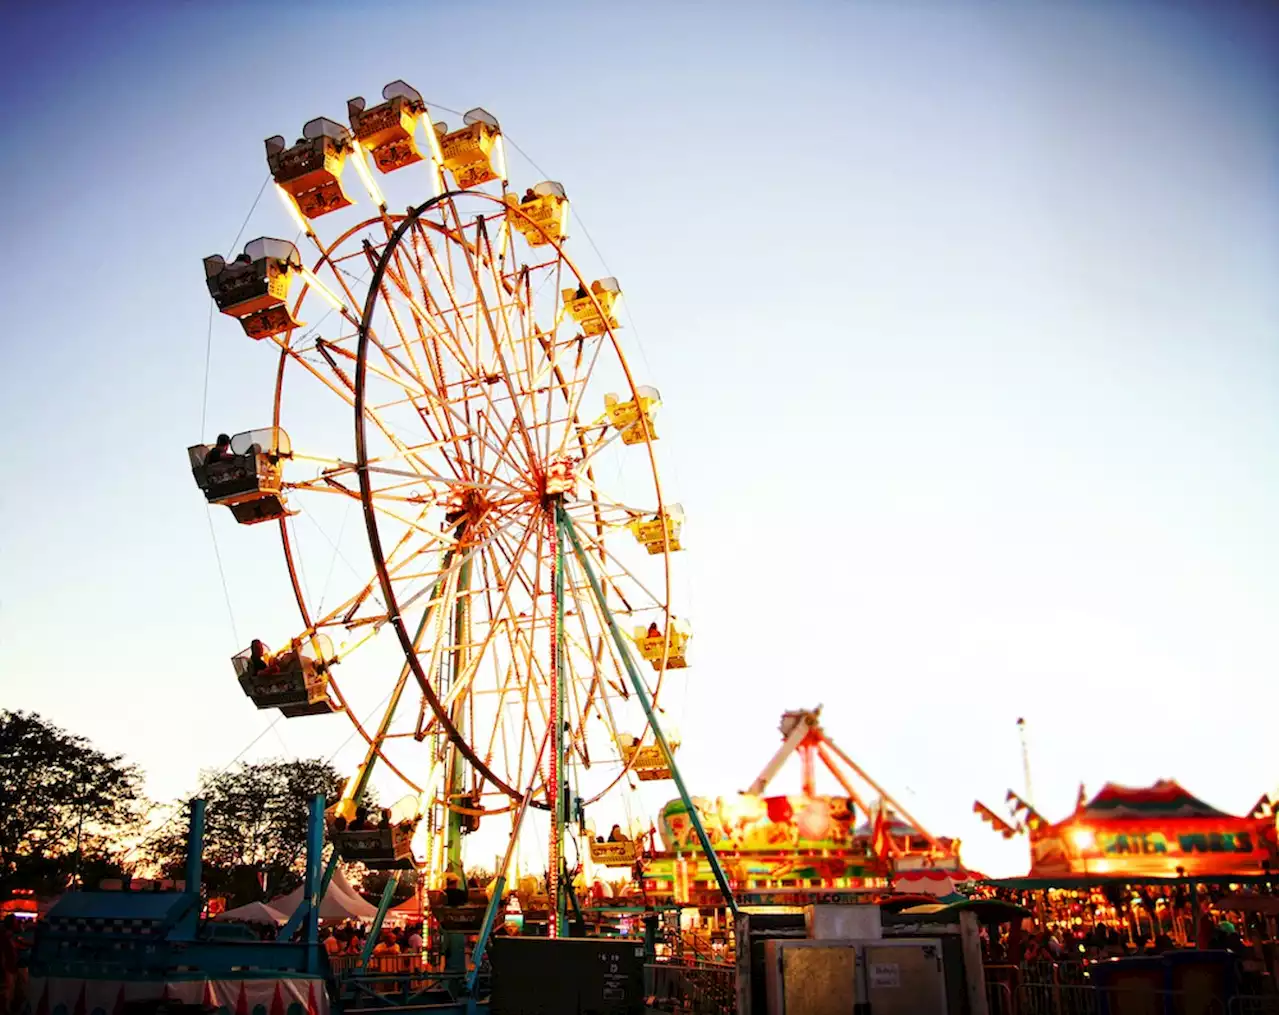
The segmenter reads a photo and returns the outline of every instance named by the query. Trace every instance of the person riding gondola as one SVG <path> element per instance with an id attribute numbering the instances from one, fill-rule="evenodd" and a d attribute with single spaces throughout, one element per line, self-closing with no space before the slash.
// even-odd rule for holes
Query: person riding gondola
<path id="1" fill-rule="evenodd" d="M 468 893 L 466 888 L 459 885 L 460 880 L 456 874 L 452 872 L 446 875 L 444 891 L 446 904 L 450 906 L 458 906 L 465 905 L 468 900 Z"/>
<path id="2" fill-rule="evenodd" d="M 218 435 L 215 445 L 207 452 L 204 462 L 206 466 L 231 459 L 235 457 L 230 447 L 231 439 L 229 435 L 223 433 Z"/>

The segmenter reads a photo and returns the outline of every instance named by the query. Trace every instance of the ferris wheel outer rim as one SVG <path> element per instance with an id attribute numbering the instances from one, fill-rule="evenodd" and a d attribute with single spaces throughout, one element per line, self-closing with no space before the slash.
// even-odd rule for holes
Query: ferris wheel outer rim
<path id="1" fill-rule="evenodd" d="M 361 720 L 352 710 L 338 682 L 332 679 L 331 674 L 328 686 L 357 732 L 365 742 L 388 767 L 411 791 L 421 794 L 422 788 L 406 774 L 384 753 L 381 744 L 376 744 Z M 295 562 L 291 539 L 288 532 L 287 524 L 289 515 L 278 519 L 283 553 L 295 600 L 306 630 L 313 631 L 314 625 L 304 594 Z M 289 348 L 282 345 L 279 357 L 274 395 L 273 416 L 273 427 L 281 429 L 281 412 L 285 367 L 289 359 Z M 354 230 L 350 230 L 334 242 L 334 246 L 344 241 Z"/>

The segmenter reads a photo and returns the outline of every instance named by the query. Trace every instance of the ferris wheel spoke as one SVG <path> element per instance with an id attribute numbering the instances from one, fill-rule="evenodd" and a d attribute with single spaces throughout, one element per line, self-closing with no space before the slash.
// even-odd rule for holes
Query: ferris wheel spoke
<path id="1" fill-rule="evenodd" d="M 438 346 L 433 349 L 423 328 L 424 320 L 432 330 L 434 342 L 443 343 L 447 332 L 441 332 L 434 321 L 417 303 L 405 280 L 402 261 L 398 248 L 395 252 L 397 270 L 388 273 L 408 304 L 411 317 L 437 392 L 443 398 L 447 397 L 447 385 L 438 353 Z M 431 412 L 436 418 L 442 434 L 447 431 L 456 443 L 459 436 L 452 420 L 441 414 L 438 403 L 430 402 Z M 384 287 L 382 291 L 389 313 L 394 313 L 394 309 Z M 425 282 L 418 270 L 417 275 L 424 286 Z M 450 341 L 453 336 L 448 334 Z"/>
<path id="2" fill-rule="evenodd" d="M 443 309 L 444 304 L 436 298 L 423 270 L 426 266 L 422 263 L 421 252 L 424 248 L 433 268 L 434 277 L 438 278 L 447 296 L 453 319 L 462 329 L 467 342 L 475 352 L 475 359 L 469 359 L 462 350 L 464 345 L 461 341 L 450 351 L 457 359 L 459 364 L 467 368 L 472 379 L 480 379 L 484 376 L 480 364 L 478 346 L 470 330 L 467 326 L 462 304 L 458 300 L 452 258 L 455 245 L 465 249 L 467 245 L 462 231 L 458 231 L 456 244 L 450 243 L 445 244 L 448 271 L 443 270 L 434 244 L 429 233 L 418 224 L 414 225 L 418 242 L 413 246 L 418 255 L 418 276 L 426 305 L 442 308 L 439 312 L 443 331 L 453 336 L 454 332 Z M 457 213 L 451 200 L 448 206 Z"/>
<path id="3" fill-rule="evenodd" d="M 415 376 L 421 379 L 423 375 L 422 370 L 417 361 L 412 342 L 401 322 L 389 294 L 384 277 L 380 290 L 384 304 L 395 328 L 401 346 L 412 367 Z M 364 248 L 370 271 L 375 268 L 377 259 L 375 251 L 371 244 L 366 244 Z M 403 260 L 400 250 L 396 249 L 393 254 L 397 274 L 402 277 L 404 273 Z M 384 219 L 384 226 L 389 241 L 393 231 L 390 222 Z M 419 341 L 422 336 L 420 322 L 416 321 Z M 423 350 L 429 360 L 429 352 L 424 344 Z"/>
<path id="4" fill-rule="evenodd" d="M 455 676 L 454 683 L 441 703 L 447 708 L 461 695 L 469 691 L 499 628 L 499 625 L 491 623 L 483 641 L 479 645 L 474 654 L 469 654 L 467 666 L 461 673 Z M 517 559 L 524 552 L 538 519 L 532 517 L 526 525 L 516 552 Z M 503 590 L 499 605 L 500 611 L 506 608 L 510 600 L 512 585 L 500 580 L 499 587 Z"/>
<path id="5" fill-rule="evenodd" d="M 515 678 L 521 676 L 518 660 L 522 653 L 522 647 L 518 642 L 518 634 L 524 614 L 518 614 L 508 595 L 498 612 L 490 613 L 490 622 L 502 628 L 507 641 L 506 646 Z M 515 586 L 514 578 L 530 598 L 535 598 L 521 568 L 517 568 L 516 559 L 510 552 L 504 554 L 507 560 L 508 571 L 503 582 L 509 592 Z M 503 568 L 498 559 L 497 548 L 491 546 L 488 550 L 490 565 L 494 573 L 503 573 Z M 527 677 L 526 680 L 517 680 L 517 685 L 527 699 Z M 499 709 L 506 703 L 506 691 L 499 695 Z"/>
<path id="6" fill-rule="evenodd" d="M 381 466 L 371 466 L 366 468 L 369 473 L 389 476 L 423 480 L 438 483 L 446 491 L 455 489 L 468 490 L 491 491 L 504 495 L 523 499 L 525 495 L 523 491 L 504 483 L 454 480 L 432 473 L 423 474 Z"/>
<path id="7" fill-rule="evenodd" d="M 482 240 L 484 253 L 483 261 L 489 269 L 489 274 L 492 280 L 494 295 L 497 302 L 499 317 L 502 322 L 506 343 L 515 351 L 517 340 L 508 311 L 509 304 L 504 297 L 504 293 L 514 299 L 511 305 L 514 309 L 518 288 L 512 281 L 504 276 L 499 263 L 495 258 L 490 238 L 481 218 L 477 224 L 477 250 L 481 247 Z M 476 279 L 478 299 L 483 291 L 477 274 Z M 487 305 L 482 305 L 487 315 L 488 311 Z"/>
<path id="8" fill-rule="evenodd" d="M 446 572 L 428 572 L 422 575 L 401 576 L 392 580 L 419 580 L 423 577 L 439 578 L 446 573 L 453 579 L 464 564 L 468 563 L 490 543 L 497 539 L 509 528 L 519 522 L 519 505 L 508 509 L 494 512 L 495 517 L 489 520 L 494 527 L 481 541 L 471 544 L 455 543 L 462 548 L 462 553 L 456 553 Z M 432 586 L 425 586 L 398 604 L 401 613 L 429 591 Z M 501 522 L 504 517 L 507 521 Z"/>
<path id="9" fill-rule="evenodd" d="M 567 452 L 568 444 L 573 437 L 578 411 L 586 392 L 586 381 L 595 370 L 595 366 L 604 350 L 604 335 L 597 335 L 592 351 L 590 361 L 585 370 L 581 370 L 582 382 L 573 393 L 573 397 L 566 411 L 568 421 L 556 453 L 558 457 Z M 580 429 L 577 439 L 584 459 L 586 455 L 585 441 Z M 575 362 L 576 369 L 580 369 L 582 352 L 585 350 L 580 346 Z"/>
<path id="10" fill-rule="evenodd" d="M 654 507 L 644 507 L 628 504 L 614 500 L 604 493 L 590 475 L 577 474 L 577 480 L 591 490 L 593 499 L 589 502 L 580 501 L 566 506 L 566 513 L 580 522 L 586 513 L 601 519 L 606 512 L 616 512 L 622 519 L 647 518 L 660 514 L 659 509 Z M 621 524 L 621 520 L 612 524 Z"/>
<path id="11" fill-rule="evenodd" d="M 497 361 L 499 378 L 505 385 L 512 402 L 512 409 L 523 441 L 528 463 L 532 465 L 537 456 L 532 440 L 532 436 L 527 425 L 517 397 L 516 389 L 497 329 L 494 324 L 475 261 L 470 247 L 464 244 L 462 248 L 473 284 L 475 288 L 477 319 L 482 315 Z M 477 330 L 472 336 L 478 359 L 480 355 L 480 347 L 477 320 Z M 483 218 L 477 222 L 477 232 L 483 232 Z"/>
<path id="12" fill-rule="evenodd" d="M 600 433 L 589 447 L 584 447 L 582 457 L 578 465 L 584 466 L 590 463 L 599 453 L 622 439 L 624 431 L 616 429 L 612 429 L 607 426 L 607 418 L 602 418 L 579 431 L 580 445 L 585 444 L 586 434 L 599 427 Z"/>
<path id="13" fill-rule="evenodd" d="M 514 662 L 508 657 L 504 673 L 497 645 L 494 650 L 488 653 L 491 665 L 494 683 L 498 696 L 495 706 L 495 720 L 487 748 L 486 758 L 491 757 L 495 746 L 495 738 L 500 736 L 507 773 L 512 770 L 511 759 L 506 732 L 506 711 L 504 707 L 505 697 L 515 674 Z M 498 616 L 500 610 L 494 607 L 494 587 L 501 587 L 501 577 L 493 565 L 493 555 L 491 551 L 481 556 L 481 568 L 483 588 L 483 600 L 487 622 L 491 629 L 505 625 L 504 619 Z M 514 784 L 520 785 L 519 771 Z"/>
<path id="14" fill-rule="evenodd" d="M 570 515 L 569 519 L 587 547 L 595 550 L 602 560 L 609 562 L 631 581 L 647 597 L 652 605 L 632 607 L 619 586 L 617 576 L 605 573 L 600 576 L 603 583 L 613 586 L 615 590 L 628 604 L 628 613 L 653 609 L 668 611 L 665 602 L 608 547 L 604 540 L 593 537 L 581 523 Z M 585 584 L 587 580 L 584 573 L 582 580 Z"/>
<path id="15" fill-rule="evenodd" d="M 340 378 L 344 379 L 347 386 L 346 390 L 336 385 L 296 350 L 280 337 L 276 335 L 275 340 L 283 355 L 302 366 L 305 370 L 338 396 L 349 406 L 353 408 L 355 403 L 353 396 L 354 384 L 339 371 Z M 396 437 L 378 413 L 370 408 L 365 408 L 365 417 L 371 420 L 388 441 L 404 458 L 412 466 L 416 461 L 425 470 L 425 464 L 416 453 L 409 451 L 407 445 Z"/>
<path id="16" fill-rule="evenodd" d="M 602 657 L 597 656 L 596 681 L 591 688 L 601 708 L 597 710 L 597 715 L 601 715 L 621 762 L 618 773 L 593 796 L 584 801 L 584 806 L 596 802 L 613 789 L 634 766 L 635 754 L 629 760 L 621 757 L 620 745 L 622 732 L 614 713 L 610 694 L 603 685 L 607 682 L 622 700 L 628 700 L 630 696 L 625 681 L 621 676 L 623 665 L 616 655 L 616 647 L 610 639 L 601 630 L 601 645 L 613 664 L 616 681 L 609 681 L 604 675 L 604 667 L 598 664 Z M 603 624 L 608 624 L 592 594 L 585 597 L 590 600 Z M 660 685 L 648 689 L 656 708 Z M 646 720 L 637 739 L 642 739 L 649 726 Z M 573 594 L 576 602 L 581 602 L 578 587 L 574 586 Z M 591 708 L 590 694 L 586 709 Z M 584 726 L 586 722 L 586 713 L 584 708 Z"/>
<path id="17" fill-rule="evenodd" d="M 378 583 L 376 575 L 364 583 L 360 591 L 314 622 L 314 629 L 340 626 L 351 629 L 357 626 L 372 624 L 380 625 L 388 619 L 389 614 L 382 612 L 373 617 L 367 616 L 357 618 L 357 614 L 363 604 L 371 598 L 384 612 L 386 608 L 375 592 Z M 412 532 L 407 532 L 400 542 L 387 557 L 389 573 L 394 574 L 417 557 L 415 553 L 401 562 L 395 558 L 411 536 Z"/>
<path id="18" fill-rule="evenodd" d="M 598 648 L 594 655 L 595 665 L 593 676 L 593 687 L 598 689 L 612 720 L 611 707 L 608 703 L 611 696 L 603 685 L 607 683 L 624 701 L 631 695 L 622 676 L 624 664 L 616 654 L 616 647 L 607 635 L 607 621 L 589 590 L 576 583 L 566 582 L 581 620 L 584 639 L 591 640 L 586 618 L 588 614 L 584 598 L 590 606 L 592 614 L 600 621 L 599 643 L 603 650 Z M 612 672 L 618 678 L 611 682 L 605 674 L 605 668 L 602 664 L 606 655 L 612 665 Z"/>
<path id="19" fill-rule="evenodd" d="M 484 372 L 468 358 L 448 322 L 442 315 L 438 319 L 419 300 L 414 294 L 405 275 L 388 267 L 386 277 L 391 279 L 400 297 L 419 326 L 425 325 L 431 332 L 431 340 L 439 343 L 462 369 L 468 379 L 477 382 L 484 381 Z M 433 302 L 430 289 L 417 264 L 410 262 L 415 271 L 421 288 L 428 305 Z M 426 334 L 420 330 L 420 338 L 424 343 L 427 339 Z"/>

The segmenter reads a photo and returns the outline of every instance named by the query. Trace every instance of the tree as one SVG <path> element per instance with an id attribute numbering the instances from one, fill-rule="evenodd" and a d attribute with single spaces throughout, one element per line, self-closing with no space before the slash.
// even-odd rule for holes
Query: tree
<path id="1" fill-rule="evenodd" d="M 0 709 L 0 887 L 27 887 L 55 892 L 78 873 L 83 874 L 91 864 L 97 869 L 119 863 L 122 843 L 138 830 L 146 807 L 140 770 L 119 755 L 104 754 L 83 737 L 69 733 L 33 713 Z"/>
<path id="2" fill-rule="evenodd" d="M 210 895 L 229 895 L 229 904 L 238 905 L 268 895 L 290 891 L 301 882 L 305 862 L 309 801 L 318 793 L 331 803 L 340 795 L 345 779 L 328 763 L 317 759 L 275 759 L 243 764 L 223 771 L 202 773 L 200 794 L 206 801 L 204 852 L 204 881 Z M 180 877 L 185 853 L 187 828 L 180 819 L 147 844 L 146 858 L 168 876 Z M 265 875 L 265 890 L 257 885 L 257 875 Z"/>

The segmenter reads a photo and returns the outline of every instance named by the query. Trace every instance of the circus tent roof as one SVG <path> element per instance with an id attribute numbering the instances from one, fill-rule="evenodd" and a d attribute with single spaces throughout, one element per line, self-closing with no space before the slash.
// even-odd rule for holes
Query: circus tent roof
<path id="1" fill-rule="evenodd" d="M 1098 820 L 1144 818 L 1221 819 L 1232 816 L 1209 805 L 1190 793 L 1174 780 L 1161 780 L 1149 787 L 1135 788 L 1109 782 L 1076 813 L 1075 819 Z"/>

